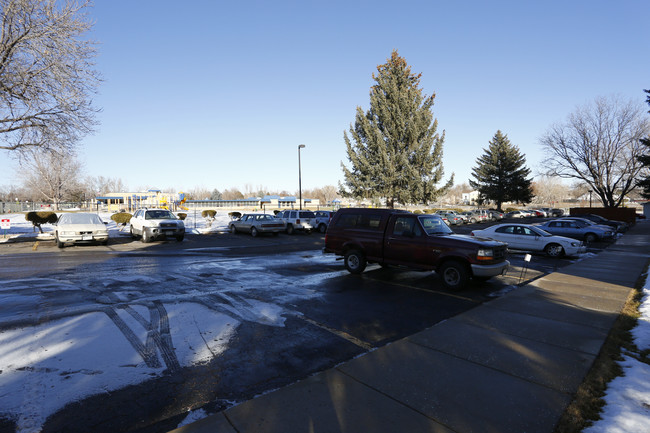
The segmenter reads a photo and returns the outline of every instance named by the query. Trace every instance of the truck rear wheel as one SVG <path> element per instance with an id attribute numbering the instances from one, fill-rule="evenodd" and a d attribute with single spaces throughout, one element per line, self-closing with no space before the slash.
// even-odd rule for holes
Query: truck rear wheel
<path id="1" fill-rule="evenodd" d="M 367 263 L 366 259 L 363 253 L 357 250 L 350 250 L 345 254 L 344 259 L 344 263 L 345 267 L 350 273 L 355 274 L 360 274 L 365 270 Z"/>
<path id="2" fill-rule="evenodd" d="M 467 285 L 469 278 L 469 273 L 465 265 L 456 261 L 449 261 L 442 264 L 442 265 L 437 272 L 439 274 L 443 284 L 447 288 L 453 290 L 458 290 L 462 289 Z"/>

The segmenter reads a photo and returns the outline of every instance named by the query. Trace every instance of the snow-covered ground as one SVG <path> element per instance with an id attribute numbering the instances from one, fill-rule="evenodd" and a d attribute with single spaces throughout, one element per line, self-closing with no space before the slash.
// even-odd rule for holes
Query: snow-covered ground
<path id="1" fill-rule="evenodd" d="M 25 220 L 25 214 L 21 213 L 16 213 L 12 214 L 0 214 L 0 220 L 8 219 L 10 222 L 10 230 L 0 230 L 0 243 L 7 242 L 11 240 L 20 240 L 17 238 L 39 239 L 44 240 L 53 238 L 53 234 L 54 226 L 50 224 L 44 224 L 42 227 L 44 233 L 40 234 L 37 228 L 35 229 L 31 222 Z M 211 226 L 205 218 L 201 217 L 200 212 L 186 211 L 187 216 L 184 222 L 187 232 L 192 233 L 207 233 L 227 230 L 228 222 L 231 220 L 226 211 L 218 212 Z M 128 228 L 121 231 L 114 221 L 110 219 L 112 213 L 106 212 L 98 212 L 99 216 L 106 222 L 108 222 L 109 236 L 111 238 L 115 237 L 128 236 Z"/>
<path id="2" fill-rule="evenodd" d="M 620 363 L 625 375 L 616 378 L 609 383 L 605 398 L 606 405 L 602 408 L 601 419 L 586 429 L 582 433 L 647 433 L 650 429 L 650 365 L 635 359 L 639 352 L 650 350 L 650 282 L 647 278 L 643 288 L 644 295 L 640 309 L 641 315 L 637 325 L 632 331 L 634 342 L 638 349 L 638 353 L 628 353 L 623 356 L 624 360 Z"/>

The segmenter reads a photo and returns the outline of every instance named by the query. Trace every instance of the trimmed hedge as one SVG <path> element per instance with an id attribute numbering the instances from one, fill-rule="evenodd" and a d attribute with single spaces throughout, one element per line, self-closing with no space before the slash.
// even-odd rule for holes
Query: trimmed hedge
<path id="1" fill-rule="evenodd" d="M 216 215 L 217 212 L 214 210 L 203 210 L 202 213 L 202 217 L 207 218 L 209 217 L 210 218 L 214 219 Z"/>
<path id="2" fill-rule="evenodd" d="M 183 221 L 184 220 L 186 219 L 187 215 L 186 213 L 178 213 L 177 215 L 179 219 Z"/>
<path id="3" fill-rule="evenodd" d="M 58 218 L 55 212 L 47 211 L 32 211 L 25 214 L 25 219 L 33 224 L 34 230 L 38 226 L 40 233 L 44 233 L 43 232 L 41 225 L 48 223 L 53 224 L 57 222 Z"/>
<path id="4" fill-rule="evenodd" d="M 111 215 L 111 220 L 115 221 L 118 226 L 121 226 L 119 231 L 122 231 L 129 222 L 132 217 L 132 214 L 124 212 L 120 212 Z"/>
<path id="5" fill-rule="evenodd" d="M 231 220 L 233 219 L 240 218 L 242 214 L 240 212 L 236 212 L 237 211 L 233 212 L 229 212 L 228 215 L 231 219 Z"/>
<path id="6" fill-rule="evenodd" d="M 110 218 L 118 225 L 122 225 L 124 226 L 129 223 L 131 218 L 132 218 L 132 214 L 124 212 L 122 212 L 118 213 L 112 214 Z"/>

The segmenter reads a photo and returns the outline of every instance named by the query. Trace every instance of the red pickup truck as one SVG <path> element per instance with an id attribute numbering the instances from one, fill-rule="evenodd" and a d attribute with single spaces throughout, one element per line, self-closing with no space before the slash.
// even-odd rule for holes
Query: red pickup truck
<path id="1" fill-rule="evenodd" d="M 434 270 L 439 274 L 444 285 L 450 289 L 460 289 L 466 286 L 470 278 L 484 280 L 505 273 L 510 263 L 506 260 L 507 244 L 497 241 L 456 234 L 437 215 L 418 215 L 405 211 L 385 209 L 345 208 L 337 211 L 332 218 L 326 234 L 324 252 L 343 256 L 346 269 L 350 272 L 357 274 L 363 272 L 368 263 L 378 263 L 383 266 L 392 265 L 403 266 L 420 270 Z"/>

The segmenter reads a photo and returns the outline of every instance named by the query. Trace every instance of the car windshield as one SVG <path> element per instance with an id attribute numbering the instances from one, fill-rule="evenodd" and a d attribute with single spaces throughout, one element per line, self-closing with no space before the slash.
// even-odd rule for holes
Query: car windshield
<path id="1" fill-rule="evenodd" d="M 151 211 L 147 211 L 145 215 L 145 219 L 149 220 L 150 219 L 177 219 L 172 212 L 165 210 L 153 210 Z"/>
<path id="2" fill-rule="evenodd" d="M 64 214 L 59 217 L 58 223 L 59 225 L 66 224 L 103 224 L 103 222 L 99 216 L 95 214 L 81 213 L 71 213 L 69 214 Z"/>
<path id="3" fill-rule="evenodd" d="M 437 234 L 449 234 L 454 233 L 441 218 L 429 215 L 423 215 L 418 217 L 425 231 L 428 235 Z"/>

